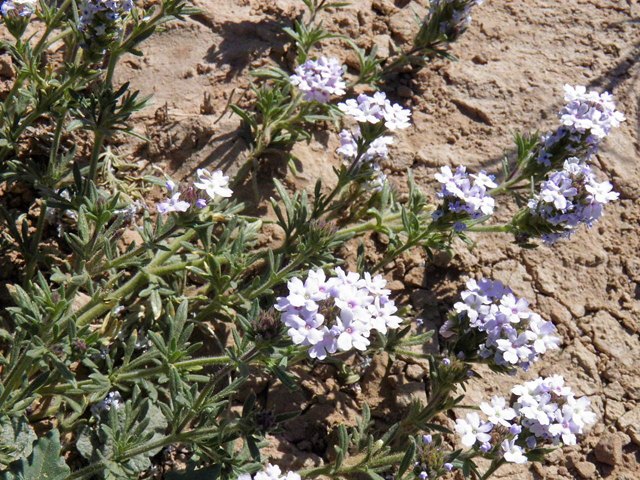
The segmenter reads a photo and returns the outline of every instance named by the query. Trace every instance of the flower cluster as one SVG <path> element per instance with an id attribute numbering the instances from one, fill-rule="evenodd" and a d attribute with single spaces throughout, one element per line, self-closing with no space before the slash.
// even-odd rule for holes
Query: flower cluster
<path id="1" fill-rule="evenodd" d="M 12 17 L 28 17 L 32 15 L 35 10 L 37 4 L 36 0 L 5 0 L 0 7 L 0 12 L 4 18 Z"/>
<path id="2" fill-rule="evenodd" d="M 599 139 L 606 137 L 610 132 L 612 127 L 618 127 L 625 118 L 621 112 L 615 110 L 615 104 L 613 100 L 613 95 L 608 92 L 600 94 L 595 91 L 587 91 L 585 86 L 574 86 L 564 85 L 566 106 L 560 111 L 559 116 L 563 125 L 579 133 L 587 132 Z"/>
<path id="3" fill-rule="evenodd" d="M 317 60 L 308 60 L 303 64 L 297 67 L 294 74 L 290 78 L 291 83 L 296 86 L 303 94 L 304 101 L 316 101 L 320 103 L 328 103 L 332 96 L 340 96 L 345 94 L 346 84 L 342 78 L 343 72 L 343 67 L 337 59 L 333 58 L 326 58 L 324 56 Z"/>
<path id="4" fill-rule="evenodd" d="M 429 5 L 429 22 L 435 23 L 439 28 L 439 32 L 444 36 L 447 43 L 451 43 L 457 40 L 468 28 L 471 22 L 471 11 L 474 6 L 482 4 L 484 0 L 432 0 Z"/>
<path id="5" fill-rule="evenodd" d="M 381 136 L 375 139 L 369 144 L 367 149 L 362 155 L 358 156 L 358 143 L 362 138 L 359 128 L 355 134 L 347 130 L 343 130 L 339 133 L 341 145 L 336 151 L 346 159 L 351 162 L 357 161 L 363 163 L 370 163 L 386 159 L 389 153 L 388 146 L 393 144 L 393 138 L 389 136 Z"/>
<path id="6" fill-rule="evenodd" d="M 281 321 L 288 327 L 288 334 L 295 344 L 309 347 L 309 357 L 323 359 L 337 351 L 347 351 L 353 348 L 363 351 L 368 347 L 371 329 L 385 334 L 388 328 L 397 328 L 402 320 L 396 315 L 397 309 L 393 301 L 389 299 L 390 290 L 385 288 L 386 282 L 381 275 L 371 276 L 367 271 L 362 278 L 357 272 L 346 272 L 337 266 L 335 277 L 327 278 L 324 270 L 309 271 L 306 279 L 293 278 L 288 283 L 289 294 L 285 297 L 278 297 L 275 308 L 282 313 Z"/>
<path id="7" fill-rule="evenodd" d="M 443 166 L 440 173 L 435 174 L 436 180 L 444 185 L 437 197 L 442 200 L 444 204 L 432 214 L 435 221 L 443 217 L 447 220 L 458 220 L 473 219 L 493 214 L 495 206 L 495 201 L 486 190 L 497 186 L 493 180 L 493 176 L 489 176 L 483 171 L 477 174 L 468 174 L 464 166 L 458 167 L 454 174 L 448 166 Z M 464 224 L 460 224 L 460 228 L 464 228 Z"/>
<path id="8" fill-rule="evenodd" d="M 119 391 L 114 391 L 109 393 L 105 399 L 97 403 L 90 408 L 91 412 L 95 417 L 99 417 L 102 412 L 109 411 L 112 407 L 117 410 L 123 403 L 122 397 Z"/>
<path id="9" fill-rule="evenodd" d="M 576 445 L 576 435 L 584 433 L 585 427 L 594 424 L 597 418 L 595 414 L 589 410 L 590 401 L 586 396 L 576 399 L 570 387 L 566 387 L 563 376 L 557 375 L 545 378 L 539 378 L 514 387 L 511 391 L 518 399 L 509 407 L 505 398 L 498 396 L 493 396 L 490 403 L 483 402 L 479 407 L 488 419 L 484 422 L 476 412 L 467 414 L 465 419 L 457 419 L 455 429 L 461 436 L 463 445 L 483 452 L 502 455 L 508 463 L 524 463 L 528 460 L 525 454 L 525 450 L 535 448 L 541 441 L 557 445 L 561 442 L 567 445 Z"/>
<path id="10" fill-rule="evenodd" d="M 367 124 L 367 123 L 377 125 L 382 123 L 387 130 L 394 131 L 398 129 L 405 129 L 409 127 L 411 114 L 410 110 L 402 108 L 399 104 L 393 104 L 386 98 L 386 94 L 382 92 L 376 92 L 371 96 L 364 94 L 358 95 L 357 99 L 349 99 L 342 103 L 338 104 L 339 109 L 347 115 L 353 117 L 358 123 Z"/>
<path id="11" fill-rule="evenodd" d="M 281 469 L 276 465 L 268 464 L 264 471 L 258 472 L 252 477 L 251 474 L 242 474 L 237 477 L 237 480 L 301 480 L 301 476 L 297 473 L 288 471 L 286 475 L 282 475 Z"/>
<path id="12" fill-rule="evenodd" d="M 445 451 L 445 446 L 442 441 L 442 437 L 438 435 L 435 438 L 431 435 L 422 435 L 421 439 L 418 443 L 417 454 L 417 460 L 414 465 L 414 472 L 419 479 L 424 480 L 431 478 L 437 478 L 454 469 L 453 465 L 450 461 L 449 453 Z"/>
<path id="13" fill-rule="evenodd" d="M 467 348 L 478 348 L 479 355 L 483 358 L 489 358 L 497 365 L 509 368 L 521 367 L 525 370 L 549 349 L 556 349 L 561 339 L 552 335 L 556 329 L 552 322 L 543 320 L 539 315 L 528 310 L 529 301 L 517 298 L 510 289 L 498 281 L 483 280 L 477 281 L 471 278 L 466 285 L 467 289 L 461 293 L 461 300 L 454 305 L 455 311 L 443 325 L 440 330 L 441 336 L 448 338 L 456 334 L 461 337 L 469 333 L 480 333 L 478 340 L 479 344 Z M 458 342 L 457 349 L 463 346 Z"/>
<path id="14" fill-rule="evenodd" d="M 133 0 L 82 0 L 79 4 L 79 27 L 90 39 L 97 40 L 101 46 L 110 41 L 118 35 L 121 29 L 118 22 L 123 16 L 130 12 L 133 6 Z"/>
<path id="15" fill-rule="evenodd" d="M 609 181 L 597 182 L 593 173 L 588 165 L 580 163 L 579 158 L 573 157 L 565 161 L 563 170 L 554 171 L 549 174 L 547 180 L 541 183 L 539 193 L 528 202 L 529 212 L 537 229 L 548 226 L 551 231 L 542 234 L 542 238 L 550 244 L 561 238 L 570 237 L 582 223 L 589 227 L 603 215 L 603 209 L 606 204 L 619 198 L 619 193 L 612 191 L 613 187 Z M 539 225 L 541 220 L 548 225 Z"/>
<path id="16" fill-rule="evenodd" d="M 393 137 L 382 135 L 375 138 L 369 143 L 365 152 L 358 156 L 359 145 L 363 145 L 363 141 L 359 128 L 355 134 L 345 129 L 339 133 L 341 146 L 335 151 L 342 156 L 347 163 L 352 164 L 356 162 L 357 166 L 368 168 L 370 175 L 370 179 L 362 183 L 366 189 L 378 190 L 382 188 L 386 180 L 386 176 L 382 171 L 379 161 L 386 159 L 389 153 L 388 146 L 393 144 Z"/>
<path id="17" fill-rule="evenodd" d="M 166 183 L 167 190 L 174 194 L 163 202 L 157 205 L 157 211 L 164 214 L 172 212 L 186 212 L 193 206 L 201 209 L 207 206 L 208 202 L 197 190 L 200 190 L 207 194 L 211 200 L 216 200 L 221 197 L 226 198 L 231 196 L 233 192 L 228 186 L 229 182 L 229 177 L 224 175 L 221 171 L 216 171 L 211 173 L 204 169 L 197 169 L 197 175 L 200 181 L 179 190 L 178 190 L 174 182 L 169 179 Z"/>
<path id="18" fill-rule="evenodd" d="M 562 126 L 540 138 L 540 147 L 535 157 L 538 165 L 542 165 L 549 168 L 559 168 L 566 159 L 573 156 L 579 157 L 586 161 L 596 152 L 601 140 L 609 134 L 612 128 L 617 127 L 626 119 L 621 112 L 615 110 L 612 94 L 605 92 L 601 94 L 595 91 L 587 91 L 585 86 L 572 86 L 568 84 L 564 86 L 565 94 L 564 98 L 568 103 L 559 111 L 559 116 Z M 530 174 L 535 174 L 535 165 L 532 165 Z"/>

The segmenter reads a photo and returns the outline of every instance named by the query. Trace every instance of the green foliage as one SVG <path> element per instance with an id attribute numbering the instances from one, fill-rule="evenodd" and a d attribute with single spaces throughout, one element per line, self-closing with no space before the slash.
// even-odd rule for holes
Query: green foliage
<path id="1" fill-rule="evenodd" d="M 302 277 L 309 269 L 341 266 L 340 248 L 358 242 L 358 271 L 379 272 L 413 248 L 422 248 L 431 259 L 437 251 L 449 251 L 456 237 L 470 244 L 470 237 L 453 229 L 453 221 L 433 221 L 433 207 L 408 172 L 408 195 L 402 199 L 387 181 L 378 189 L 368 185 L 377 176 L 372 164 L 360 160 L 375 139 L 387 133 L 383 123 L 362 126 L 355 161 L 334 169 L 335 182 L 318 180 L 311 191 L 290 191 L 285 183 L 273 178 L 274 198 L 268 199 L 274 215 L 269 221 L 235 199 L 212 199 L 205 208 L 155 217 L 146 209 L 138 216 L 130 195 L 108 173 L 116 156 L 104 143 L 119 132 L 135 135 L 130 121 L 149 102 L 127 84 L 113 86 L 114 69 L 124 54 L 142 55 L 139 46 L 170 21 L 198 12 L 181 0 L 164 0 L 150 7 L 135 6 L 107 36 L 98 40 L 77 26 L 78 3 L 66 0 L 59 4 L 41 0 L 38 15 L 45 28 L 40 37 L 23 38 L 28 18 L 6 22 L 13 39 L 0 45 L 13 58 L 15 81 L 0 107 L 0 178 L 8 188 L 26 188 L 38 198 L 32 205 L 0 206 L 0 253 L 12 253 L 25 264 L 18 279 L 7 287 L 12 302 L 0 320 L 0 461 L 3 479 L 137 478 L 157 462 L 151 459 L 167 447 L 181 445 L 190 452 L 185 471 L 167 473 L 166 478 L 229 480 L 262 469 L 267 437 L 302 412 L 293 409 L 276 414 L 250 389 L 257 373 L 293 391 L 300 388 L 299 368 L 309 368 L 307 346 L 293 344 L 273 305 L 289 280 Z M 421 459 L 420 432 L 452 433 L 435 421 L 436 415 L 461 405 L 469 364 L 458 360 L 448 366 L 415 349 L 429 341 L 435 332 L 417 332 L 408 322 L 399 329 L 373 337 L 364 359 L 385 351 L 390 358 L 429 360 L 428 403 L 413 402 L 402 419 L 381 432 L 366 402 L 355 427 L 337 426 L 334 461 L 306 472 L 306 476 L 412 479 L 415 462 Z M 296 142 L 310 139 L 318 126 L 337 127 L 342 114 L 336 106 L 307 101 L 290 83 L 288 68 L 274 66 L 253 72 L 255 103 L 245 108 L 229 105 L 240 118 L 250 151 L 231 185 L 245 183 L 252 169 L 255 187 L 261 159 L 282 154 L 294 172 L 298 161 L 289 151 Z M 410 51 L 396 46 L 395 61 L 378 58 L 375 47 L 367 53 L 352 40 L 327 32 L 318 16 L 348 4 L 324 0 L 303 0 L 308 12 L 284 30 L 292 40 L 297 64 L 308 60 L 320 43 L 335 39 L 346 40 L 360 62 L 357 76 L 347 87 L 363 84 L 375 87 L 408 64 L 418 66 L 435 55 L 450 58 L 433 18 L 424 21 Z M 508 191 L 523 203 L 522 182 L 533 186 L 541 179 L 529 171 L 539 148 L 538 138 L 516 135 L 517 159 L 513 168 L 505 161 L 505 181 L 495 191 Z M 442 454 L 466 475 L 480 476 L 473 460 L 477 452 Z M 335 365 L 345 386 L 361 379 L 340 353 L 325 361 Z M 535 224 L 522 213 L 500 230 L 540 235 Z M 471 334 L 458 340 L 457 351 L 468 352 L 467 361 L 475 361 L 471 346 L 483 340 Z M 60 40 L 64 43 L 62 63 L 50 64 L 47 49 Z M 90 152 L 85 157 L 75 146 L 63 147 L 82 136 L 89 138 Z M 57 426 L 37 438 L 32 424 L 44 419 Z M 378 257 L 365 249 L 365 239 L 385 244 Z M 266 227 L 280 234 L 278 244 L 265 243 Z M 141 239 L 123 247 L 124 231 L 136 232 Z M 531 460 L 542 459 L 545 449 L 530 450 Z M 481 228 L 487 217 L 467 222 L 470 228 Z M 68 453 L 78 469 L 72 472 L 62 456 Z M 145 178 L 144 182 L 163 185 L 162 178 Z M 568 152 L 557 151 L 553 161 L 558 163 Z M 38 130 L 47 132 L 35 139 L 26 133 Z M 29 142 L 38 142 L 45 154 L 38 153 Z M 194 191 L 180 190 L 185 199 Z"/>
<path id="2" fill-rule="evenodd" d="M 45 436 L 35 442 L 31 454 L 27 457 L 16 461 L 9 466 L 9 471 L 4 472 L 0 478 L 4 480 L 62 480 L 66 477 L 70 470 L 61 454 L 61 449 L 59 432 L 54 429 Z"/>
<path id="3" fill-rule="evenodd" d="M 36 434 L 25 416 L 18 416 L 14 417 L 4 417 L 0 422 L 0 464 L 7 465 L 16 459 L 28 457 L 32 451 L 32 445 L 37 439 Z"/>

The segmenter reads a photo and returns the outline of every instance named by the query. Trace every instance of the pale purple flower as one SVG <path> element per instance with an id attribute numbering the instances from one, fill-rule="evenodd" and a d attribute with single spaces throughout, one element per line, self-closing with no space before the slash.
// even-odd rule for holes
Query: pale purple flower
<path id="1" fill-rule="evenodd" d="M 472 447 L 477 442 L 483 443 L 490 441 L 491 437 L 488 433 L 493 429 L 493 424 L 481 421 L 477 413 L 473 412 L 466 415 L 466 420 L 457 419 L 455 429 L 462 437 L 462 444 L 468 447 Z"/>
<path id="2" fill-rule="evenodd" d="M 336 319 L 336 324 L 332 327 L 331 332 L 337 339 L 337 347 L 342 351 L 347 351 L 353 348 L 364 351 L 370 343 L 368 338 L 370 332 L 366 324 L 356 318 L 352 310 L 345 309 L 340 312 L 340 317 Z"/>
<path id="3" fill-rule="evenodd" d="M 490 442 L 489 441 L 485 441 L 487 442 L 483 442 L 479 447 L 479 450 L 486 453 L 492 449 L 492 446 Z"/>
<path id="4" fill-rule="evenodd" d="M 565 92 L 565 99 L 568 103 L 561 111 L 559 116 L 563 125 L 572 129 L 579 133 L 583 133 L 588 132 L 597 138 L 603 138 L 608 135 L 612 127 L 618 127 L 625 118 L 621 112 L 615 110 L 615 105 L 613 101 L 613 96 L 607 92 L 600 94 L 594 91 L 587 91 L 585 86 L 579 86 L 573 87 L 567 84 L 564 88 Z"/>
<path id="5" fill-rule="evenodd" d="M 441 212 L 438 217 L 446 216 L 447 213 L 452 214 L 460 214 L 467 215 L 471 218 L 478 218 L 484 215 L 491 215 L 495 207 L 495 200 L 488 194 L 487 187 L 492 184 L 488 182 L 488 178 L 483 173 L 474 176 L 475 180 L 472 184 L 470 176 L 466 171 L 466 167 L 462 166 L 458 167 L 454 173 L 449 166 L 443 166 L 438 174 L 437 172 L 434 176 L 437 181 L 443 184 L 442 189 L 438 196 L 444 203 L 443 207 L 437 211 Z M 434 215 L 434 221 L 438 219 Z"/>
<path id="6" fill-rule="evenodd" d="M 490 404 L 483 402 L 480 406 L 481 411 L 486 414 L 489 421 L 490 422 L 495 425 L 500 424 L 508 428 L 512 425 L 508 422 L 515 418 L 516 414 L 512 408 L 506 406 L 506 399 L 498 396 L 493 396 Z"/>
<path id="7" fill-rule="evenodd" d="M 460 336 L 474 329 L 486 333 L 486 342 L 478 344 L 478 354 L 483 358 L 490 359 L 498 365 L 520 367 L 526 370 L 538 357 L 549 349 L 557 348 L 560 340 L 552 334 L 556 331 L 554 324 L 545 321 L 538 315 L 528 310 L 529 302 L 518 298 L 506 287 L 500 281 L 478 280 L 471 279 L 466 283 L 467 289 L 460 294 L 463 301 L 454 304 L 455 314 L 450 315 L 440 329 L 440 333 L 444 338 L 449 338 L 456 334 Z"/>
<path id="8" fill-rule="evenodd" d="M 398 129 L 407 129 L 410 125 L 411 110 L 405 109 L 398 104 L 391 104 L 390 102 L 386 102 L 383 112 L 383 116 L 386 128 L 391 131 L 394 131 Z"/>
<path id="9" fill-rule="evenodd" d="M 337 343 L 336 338 L 329 330 L 326 326 L 320 330 L 322 334 L 322 339 L 312 346 L 308 351 L 310 358 L 316 358 L 322 360 L 326 358 L 328 354 L 334 354 L 337 350 Z"/>
<path id="10" fill-rule="evenodd" d="M 347 115 L 352 117 L 359 123 L 366 123 L 377 124 L 383 121 L 386 128 L 391 131 L 407 128 L 410 124 L 409 120 L 411 115 L 410 110 L 404 108 L 397 104 L 393 104 L 387 99 L 385 94 L 381 92 L 377 92 L 372 96 L 362 94 L 358 95 L 357 99 L 349 99 L 342 103 L 338 103 L 338 108 Z"/>
<path id="11" fill-rule="evenodd" d="M 317 60 L 310 59 L 295 69 L 295 74 L 290 77 L 291 84 L 295 85 L 303 94 L 304 101 L 317 101 L 320 103 L 328 103 L 332 96 L 339 96 L 345 94 L 346 84 L 342 77 L 343 73 L 343 68 L 338 59 L 323 57 Z"/>
<path id="12" fill-rule="evenodd" d="M 378 161 L 387 158 L 389 153 L 388 146 L 393 144 L 393 138 L 389 136 L 382 136 L 377 138 L 371 142 L 366 152 L 357 159 L 358 147 L 357 142 L 361 137 L 359 129 L 355 134 L 347 130 L 340 131 L 340 135 L 341 146 L 335 151 L 351 162 L 355 161 L 356 159 L 360 162 L 367 163 Z"/>
<path id="13" fill-rule="evenodd" d="M 191 207 L 190 203 L 185 201 L 179 200 L 180 192 L 176 193 L 165 201 L 157 205 L 157 209 L 160 213 L 164 214 L 172 212 L 185 212 Z"/>
<path id="14" fill-rule="evenodd" d="M 512 463 L 523 464 L 528 461 L 527 457 L 523 453 L 522 448 L 514 444 L 516 440 L 515 438 L 511 440 L 506 439 L 502 442 L 501 446 L 501 450 L 503 454 L 504 459 L 508 462 Z"/>
<path id="15" fill-rule="evenodd" d="M 294 344 L 309 347 L 308 354 L 313 358 L 323 359 L 339 350 L 346 351 L 351 349 L 364 350 L 370 343 L 368 338 L 373 328 L 384 334 L 390 328 L 399 328 L 402 319 L 395 315 L 397 308 L 387 295 L 390 291 L 386 288 L 386 280 L 380 275 L 373 276 L 366 271 L 362 279 L 357 272 L 347 272 L 337 266 L 334 271 L 336 276 L 328 279 L 323 269 L 310 270 L 305 280 L 295 277 L 287 281 L 288 296 L 276 298 L 275 309 L 282 312 L 281 321 L 289 327 L 288 333 Z"/>
<path id="16" fill-rule="evenodd" d="M 280 468 L 276 465 L 267 464 L 267 465 L 264 471 L 257 472 L 253 477 L 253 480 L 301 480 L 301 476 L 295 472 L 287 472 L 287 474 L 283 476 Z M 251 474 L 242 474 L 237 477 L 237 480 L 252 480 Z"/>
<path id="17" fill-rule="evenodd" d="M 618 199 L 620 194 L 612 191 L 613 185 L 607 181 L 599 183 L 594 181 L 589 184 L 585 186 L 586 191 L 592 194 L 592 200 L 597 203 L 605 204 Z"/>
<path id="18" fill-rule="evenodd" d="M 213 201 L 220 197 L 229 197 L 233 194 L 232 190 L 228 187 L 229 181 L 229 177 L 224 175 L 222 171 L 219 170 L 212 173 L 204 169 L 197 169 L 197 175 L 200 181 L 193 183 L 195 187 L 205 191 Z"/>
<path id="19" fill-rule="evenodd" d="M 324 322 L 324 316 L 320 314 L 315 314 L 304 319 L 299 318 L 293 327 L 289 328 L 288 333 L 294 344 L 302 345 L 306 346 L 310 345 L 314 345 L 323 339 L 323 333 L 318 328 L 322 326 Z M 291 320 L 295 321 L 294 316 Z"/>
<path id="20" fill-rule="evenodd" d="M 13 16 L 26 17 L 30 16 L 34 13 L 37 4 L 36 0 L 5 0 L 0 7 L 0 12 L 4 18 Z"/>
<path id="21" fill-rule="evenodd" d="M 586 224 L 588 228 L 603 215 L 604 205 L 618 198 L 620 194 L 612 191 L 613 186 L 608 182 L 598 183 L 589 166 L 580 162 L 578 158 L 572 157 L 565 161 L 562 170 L 549 173 L 549 180 L 541 183 L 540 193 L 534 196 L 529 202 L 529 212 L 533 217 L 540 217 L 554 227 L 564 229 L 559 232 L 546 234 L 542 236 L 548 243 L 552 243 L 561 238 L 569 237 L 582 224 Z M 535 223 L 539 224 L 539 219 L 535 218 Z"/>

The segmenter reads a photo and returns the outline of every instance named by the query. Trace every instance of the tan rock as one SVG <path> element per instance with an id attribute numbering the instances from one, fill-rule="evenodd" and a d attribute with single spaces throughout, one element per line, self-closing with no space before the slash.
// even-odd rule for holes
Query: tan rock
<path id="1" fill-rule="evenodd" d="M 406 371 L 406 376 L 411 379 L 416 381 L 420 380 L 425 376 L 425 372 L 423 368 L 421 366 L 414 364 L 412 364 L 407 366 Z"/>
<path id="2" fill-rule="evenodd" d="M 596 472 L 596 467 L 592 462 L 582 461 L 584 462 L 579 462 L 575 464 L 575 468 L 580 477 L 587 479 L 591 479 L 595 478 Z"/>
<path id="3" fill-rule="evenodd" d="M 595 455 L 598 461 L 613 466 L 620 464 L 622 461 L 622 440 L 616 433 L 606 433 L 599 441 L 594 450 Z"/>
<path id="4" fill-rule="evenodd" d="M 640 445 L 640 406 L 636 406 L 636 407 L 627 412 L 621 417 L 618 419 L 617 426 L 623 431 L 629 435 L 636 445 Z"/>

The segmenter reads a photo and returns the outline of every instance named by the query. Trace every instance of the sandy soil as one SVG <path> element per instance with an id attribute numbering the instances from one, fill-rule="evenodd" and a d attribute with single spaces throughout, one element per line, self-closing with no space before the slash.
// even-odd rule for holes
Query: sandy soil
<path id="1" fill-rule="evenodd" d="M 608 176 L 622 196 L 599 224 L 552 248 L 524 251 L 510 244 L 510 238 L 493 234 L 477 235 L 474 250 L 458 245 L 455 259 L 442 258 L 430 265 L 419 250 L 392 265 L 386 274 L 400 297 L 408 300 L 425 320 L 426 327 L 438 327 L 467 278 L 485 276 L 501 280 L 530 301 L 537 312 L 555 322 L 563 339 L 561 351 L 547 354 L 530 372 L 514 378 L 487 373 L 472 383 L 468 403 L 477 403 L 494 394 L 506 394 L 511 384 L 543 374 L 563 374 L 578 393 L 589 395 L 601 421 L 579 445 L 554 452 L 548 465 L 512 466 L 498 472 L 497 478 L 528 479 L 604 478 L 623 480 L 640 479 L 640 322 L 640 236 L 640 174 L 637 167 L 640 89 L 638 62 L 640 51 L 640 4 L 635 0 L 489 0 L 477 9 L 470 32 L 453 49 L 460 62 L 436 61 L 416 75 L 398 78 L 387 93 L 413 111 L 414 126 L 400 134 L 385 170 L 399 190 L 404 189 L 406 168 L 411 166 L 423 191 L 434 194 L 433 174 L 438 166 L 464 164 L 471 168 L 498 172 L 500 158 L 512 149 L 511 132 L 545 130 L 555 127 L 565 82 L 613 92 L 619 109 L 627 116 L 627 122 L 610 136 L 595 161 L 602 177 Z M 239 119 L 224 109 L 229 100 L 247 102 L 248 71 L 269 62 L 291 65 L 281 27 L 299 14 L 301 2 L 290 0 L 194 0 L 204 13 L 185 23 L 170 23 L 168 30 L 143 47 L 144 59 L 126 58 L 116 78 L 154 96 L 154 106 L 142 113 L 135 129 L 153 140 L 149 146 L 117 138 L 112 144 L 146 165 L 158 166 L 178 179 L 203 166 L 235 170 L 247 147 L 239 134 Z M 302 392 L 288 398 L 287 410 L 296 405 L 307 410 L 275 440 L 271 459 L 288 468 L 319 463 L 327 451 L 326 435 L 338 422 L 352 423 L 365 397 L 371 404 L 380 429 L 414 396 L 424 397 L 424 366 L 377 357 L 370 366 L 360 365 L 363 381 L 347 389 L 330 380 L 326 366 L 305 374 Z M 406 42 L 415 30 L 412 7 L 422 13 L 425 1 L 355 0 L 353 7 L 325 17 L 327 28 L 355 38 L 361 47 L 377 45 L 384 55 L 391 41 Z M 337 132 L 317 131 L 313 141 L 294 147 L 300 161 L 298 176 L 287 173 L 284 163 L 272 158 L 262 167 L 260 187 L 264 199 L 274 193 L 269 179 L 279 174 L 291 188 L 303 188 L 328 173 L 327 164 L 336 164 Z M 273 384 L 266 403 L 282 409 L 281 388 Z M 324 50 L 350 63 L 338 41 Z M 255 389 L 266 392 L 266 380 L 255 384 Z"/>

